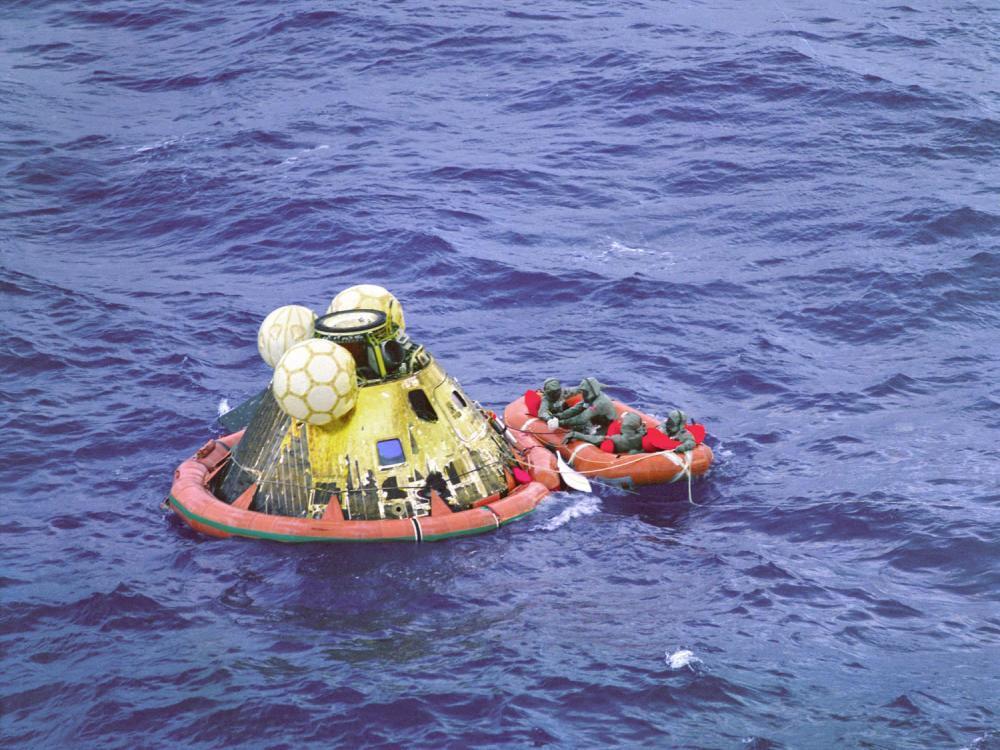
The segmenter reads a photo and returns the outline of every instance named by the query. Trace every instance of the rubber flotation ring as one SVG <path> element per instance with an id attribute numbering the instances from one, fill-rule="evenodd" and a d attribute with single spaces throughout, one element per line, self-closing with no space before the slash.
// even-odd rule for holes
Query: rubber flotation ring
<path id="1" fill-rule="evenodd" d="M 540 444 L 557 451 L 574 469 L 586 475 L 636 485 L 648 485 L 673 482 L 683 478 L 702 476 L 710 469 L 714 456 L 710 447 L 701 442 L 692 450 L 682 454 L 675 453 L 671 450 L 657 450 L 636 454 L 616 454 L 586 442 L 577 440 L 563 444 L 568 431 L 562 428 L 550 429 L 544 421 L 530 415 L 523 397 L 508 405 L 504 412 L 505 423 L 515 434 L 529 435 Z M 619 418 L 627 412 L 633 412 L 642 419 L 648 430 L 659 432 L 657 419 L 617 401 L 613 401 Z M 698 432 L 702 439 L 705 433 Z"/>
<path id="2" fill-rule="evenodd" d="M 434 541 L 491 531 L 529 514 L 550 491 L 559 487 L 560 481 L 555 456 L 526 433 L 513 433 L 513 447 L 523 456 L 523 469 L 528 475 L 526 483 L 517 484 L 512 475 L 509 481 L 509 490 L 504 496 L 496 495 L 479 500 L 468 510 L 454 511 L 434 493 L 431 498 L 431 514 L 423 516 L 375 520 L 345 520 L 337 502 L 330 502 L 322 518 L 303 518 L 265 514 L 248 509 L 256 487 L 254 483 L 230 505 L 211 493 L 208 483 L 224 465 L 243 435 L 241 431 L 207 443 L 193 456 L 182 463 L 176 471 L 167 504 L 191 527 L 206 534 L 218 537 L 239 536 L 289 542 L 310 542 Z"/>

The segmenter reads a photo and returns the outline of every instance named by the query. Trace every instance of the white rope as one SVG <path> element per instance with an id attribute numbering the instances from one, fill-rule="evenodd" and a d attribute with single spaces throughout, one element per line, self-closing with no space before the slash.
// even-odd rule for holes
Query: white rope
<path id="1" fill-rule="evenodd" d="M 592 444 L 581 441 L 581 444 L 576 447 L 572 452 L 570 456 L 567 461 L 570 466 L 573 466 L 577 455 L 581 450 L 587 447 Z"/>
<path id="2" fill-rule="evenodd" d="M 687 479 L 688 499 L 690 504 L 696 506 L 700 506 L 693 501 L 692 490 L 692 483 L 693 479 L 691 469 L 691 465 L 693 462 L 693 458 L 690 451 L 685 454 L 686 458 L 686 466 L 685 470 L 687 474 Z"/>
<path id="3" fill-rule="evenodd" d="M 616 464 L 614 468 L 623 468 L 632 465 L 645 458 L 659 455 L 665 457 L 682 470 L 670 479 L 670 484 L 682 479 L 686 474 L 687 480 L 687 490 L 689 503 L 700 508 L 701 504 L 694 502 L 692 489 L 693 475 L 691 471 L 693 462 L 693 451 L 688 451 L 682 454 L 683 458 L 678 457 L 671 449 L 657 452 L 640 454 L 626 463 Z M 599 474 L 607 468 L 589 470 L 573 469 L 580 475 Z M 575 449 L 569 462 L 571 464 L 581 448 L 590 444 L 583 444 Z"/>
<path id="4" fill-rule="evenodd" d="M 692 451 L 685 452 L 683 460 L 677 457 L 677 455 L 671 451 L 664 451 L 663 454 L 667 456 L 673 462 L 681 468 L 681 472 L 671 479 L 671 483 L 683 478 L 686 473 L 687 479 L 688 499 L 690 504 L 696 506 L 700 505 L 693 501 L 692 486 L 693 476 L 691 470 L 693 460 Z"/>
<path id="5" fill-rule="evenodd" d="M 684 466 L 684 463 L 670 450 L 639 454 L 625 463 L 621 463 L 615 464 L 614 468 L 620 468 L 630 466 L 644 459 L 657 456 L 665 456 L 678 466 Z M 590 470 L 582 470 L 576 469 L 577 472 L 583 474 L 593 474 L 605 471 L 608 467 Z M 573 450 L 573 459 L 580 449 L 588 446 L 597 447 L 587 442 Z M 681 477 L 679 473 L 670 481 L 674 481 Z M 686 453 L 690 454 L 690 451 Z"/>

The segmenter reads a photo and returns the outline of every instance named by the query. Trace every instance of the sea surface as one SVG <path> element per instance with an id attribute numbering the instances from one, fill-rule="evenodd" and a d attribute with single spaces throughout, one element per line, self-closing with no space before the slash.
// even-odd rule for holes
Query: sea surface
<path id="1" fill-rule="evenodd" d="M 1000 743 L 1000 5 L 995 0 L 539 2 L 7 0 L 0 9 L 0 645 L 0 746 L 14 748 L 577 748 L 998 750 Z M 409 331 L 485 406 L 497 410 L 546 377 L 598 377 L 614 396 L 660 416 L 678 406 L 707 426 L 717 465 L 688 497 L 684 486 L 555 494 L 526 519 L 492 534 L 426 545 L 296 545 L 203 537 L 160 508 L 177 464 L 220 430 L 215 417 L 267 385 L 270 371 L 256 354 L 256 327 L 272 308 L 298 302 L 323 313 L 334 294 L 355 283 L 383 284 L 403 302 Z"/>

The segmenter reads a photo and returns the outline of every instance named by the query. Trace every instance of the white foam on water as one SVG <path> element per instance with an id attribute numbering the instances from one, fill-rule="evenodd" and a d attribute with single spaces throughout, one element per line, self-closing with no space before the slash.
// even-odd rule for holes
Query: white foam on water
<path id="1" fill-rule="evenodd" d="M 218 405 L 218 416 L 222 416 L 231 411 L 231 407 L 227 398 L 222 398 Z"/>
<path id="2" fill-rule="evenodd" d="M 288 165 L 297 162 L 303 157 L 313 153 L 330 149 L 330 144 L 319 144 L 317 146 L 299 151 L 300 155 L 292 156 L 286 159 L 282 163 L 282 165 Z"/>
<path id="3" fill-rule="evenodd" d="M 610 248 L 611 252 L 629 253 L 636 254 L 644 254 L 648 252 L 647 249 L 639 247 L 631 247 L 617 241 L 612 241 Z"/>
<path id="4" fill-rule="evenodd" d="M 599 249 L 598 255 L 602 263 L 610 262 L 615 263 L 618 270 L 623 273 L 647 273 L 651 261 L 664 268 L 675 265 L 676 261 L 674 254 L 670 251 L 653 246 L 649 247 L 636 244 L 629 244 L 606 236 L 602 243 L 603 247 Z"/>
<path id="5" fill-rule="evenodd" d="M 718 438 L 713 435 L 715 442 L 712 449 L 717 461 L 721 463 L 727 459 L 732 459 L 735 455 L 733 450 L 721 439 Z"/>
<path id="6" fill-rule="evenodd" d="M 693 670 L 692 663 L 698 663 L 702 660 L 695 656 L 693 652 L 687 649 L 679 649 L 672 653 L 665 653 L 665 660 L 670 668 L 676 670 L 688 667 Z"/>
<path id="7" fill-rule="evenodd" d="M 991 741 L 994 739 L 1000 738 L 1000 733 L 990 730 L 988 730 L 985 734 L 980 737 L 976 737 L 970 745 L 961 747 L 959 750 L 985 750 L 989 747 L 993 746 Z"/>
<path id="8" fill-rule="evenodd" d="M 592 515 L 600 511 L 600 499 L 593 494 L 579 493 L 572 493 L 570 505 L 562 510 L 557 516 L 544 523 L 536 525 L 534 529 L 545 531 L 552 531 L 561 527 L 576 518 Z"/>
<path id="9" fill-rule="evenodd" d="M 148 152 L 167 148 L 179 142 L 180 138 L 170 138 L 151 144 L 144 145 L 134 149 L 134 154 L 140 154 Z"/>

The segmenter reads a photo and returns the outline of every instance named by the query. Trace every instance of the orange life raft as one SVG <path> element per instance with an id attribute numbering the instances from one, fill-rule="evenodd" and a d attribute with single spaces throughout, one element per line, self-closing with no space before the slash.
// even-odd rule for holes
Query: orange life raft
<path id="1" fill-rule="evenodd" d="M 207 443 L 192 457 L 182 463 L 176 471 L 167 504 L 191 527 L 206 534 L 218 537 L 242 536 L 288 542 L 312 542 L 434 541 L 491 531 L 529 514 L 550 491 L 561 486 L 555 456 L 526 434 L 514 434 L 514 446 L 531 480 L 518 485 L 512 476 L 508 476 L 508 492 L 483 498 L 466 510 L 454 511 L 434 492 L 431 496 L 431 511 L 429 515 L 404 518 L 365 520 L 346 520 L 338 502 L 329 502 L 322 518 L 304 518 L 274 515 L 248 510 L 258 485 L 253 484 L 231 504 L 218 499 L 209 488 L 210 481 L 223 469 L 243 435 L 241 431 Z"/>
<path id="2" fill-rule="evenodd" d="M 710 446 L 701 443 L 687 453 L 675 453 L 670 450 L 632 454 L 607 453 L 598 446 L 579 440 L 565 441 L 568 431 L 563 428 L 550 429 L 542 418 L 531 415 L 523 397 L 506 406 L 504 413 L 505 423 L 515 436 L 529 435 L 540 444 L 558 452 L 572 468 L 586 475 L 631 485 L 648 485 L 674 482 L 684 478 L 702 476 L 709 470 L 714 457 Z M 618 401 L 613 401 L 619 418 L 631 411 L 639 416 L 648 429 L 655 429 L 659 422 L 653 417 L 642 413 Z"/>

